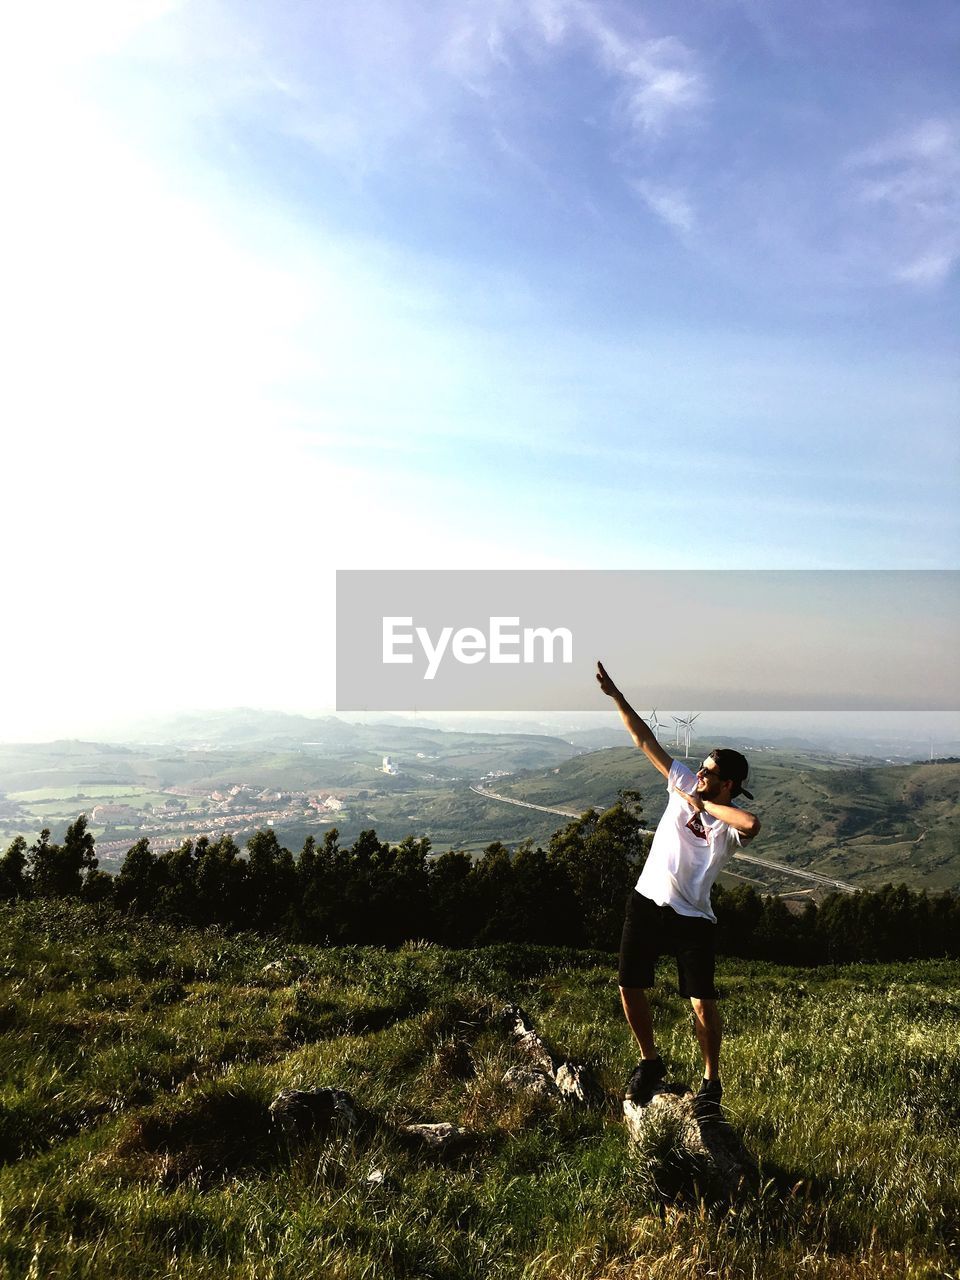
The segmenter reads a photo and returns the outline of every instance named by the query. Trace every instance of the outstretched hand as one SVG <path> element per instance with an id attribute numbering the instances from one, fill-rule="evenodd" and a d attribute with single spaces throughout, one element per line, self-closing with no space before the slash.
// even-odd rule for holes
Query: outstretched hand
<path id="1" fill-rule="evenodd" d="M 619 691 L 601 663 L 598 660 L 596 678 L 602 692 L 607 695 L 613 697 L 617 695 Z"/>

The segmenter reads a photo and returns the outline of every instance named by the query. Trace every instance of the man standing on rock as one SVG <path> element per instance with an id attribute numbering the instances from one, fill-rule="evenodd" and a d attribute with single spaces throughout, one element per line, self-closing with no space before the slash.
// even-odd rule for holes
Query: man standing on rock
<path id="1" fill-rule="evenodd" d="M 676 956 L 680 994 L 691 1000 L 695 1032 L 704 1059 L 704 1077 L 696 1098 L 697 1112 L 705 1118 L 718 1115 L 722 1093 L 719 1063 L 721 1040 L 721 1025 L 714 982 L 716 918 L 711 908 L 710 892 L 717 875 L 736 850 L 753 838 L 761 827 L 756 816 L 730 804 L 740 794 L 753 798 L 742 786 L 748 775 L 748 761 L 737 751 L 718 748 L 709 753 L 696 772 L 667 754 L 647 724 L 637 715 L 599 662 L 596 677 L 602 691 L 613 699 L 632 740 L 667 781 L 668 804 L 655 833 L 647 861 L 627 906 L 620 951 L 619 980 L 623 1010 L 640 1048 L 641 1060 L 627 1085 L 626 1098 L 641 1105 L 648 1103 L 667 1072 L 656 1046 L 647 990 L 653 987 L 656 961 L 664 952 Z"/>

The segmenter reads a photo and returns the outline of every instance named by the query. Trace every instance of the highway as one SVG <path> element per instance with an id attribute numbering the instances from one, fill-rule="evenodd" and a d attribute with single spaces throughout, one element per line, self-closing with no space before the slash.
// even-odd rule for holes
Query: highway
<path id="1" fill-rule="evenodd" d="M 578 818 L 582 815 L 576 812 L 539 805 L 495 793 L 477 785 L 471 785 L 470 790 L 486 798 L 512 804 L 546 813 L 550 813 L 570 818 Z"/>
<path id="2" fill-rule="evenodd" d="M 856 887 L 846 882 L 813 872 L 801 870 L 785 864 L 755 857 L 751 854 L 735 853 L 734 857 L 741 861 L 804 879 L 848 893 L 855 893 L 859 891 Z"/>
<path id="3" fill-rule="evenodd" d="M 737 860 L 783 874 L 806 880 L 847 893 L 859 892 L 856 887 L 846 882 L 814 872 L 802 870 L 785 864 L 739 852 L 732 855 Z M 486 798 L 568 818 L 578 818 L 582 815 L 577 812 L 535 804 L 493 792 L 479 785 L 471 785 L 470 790 Z M 643 834 L 652 834 L 651 829 L 641 828 Z"/>

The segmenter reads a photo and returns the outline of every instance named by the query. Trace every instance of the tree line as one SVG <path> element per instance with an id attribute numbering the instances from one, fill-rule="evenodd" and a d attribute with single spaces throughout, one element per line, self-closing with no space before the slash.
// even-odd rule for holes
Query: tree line
<path id="1" fill-rule="evenodd" d="M 52 841 L 46 828 L 32 845 L 17 836 L 0 859 L 0 899 L 66 897 L 111 904 L 124 912 L 199 926 L 248 929 L 302 943 L 395 945 L 421 938 L 454 947 L 504 942 L 616 949 L 626 901 L 649 849 L 649 837 L 642 834 L 637 793 L 626 792 L 606 811 L 590 810 L 553 834 L 546 850 L 525 840 L 512 851 L 496 840 L 477 857 L 456 849 L 432 856 L 428 838 L 409 836 L 397 844 L 381 841 L 373 830 L 364 831 L 347 847 L 334 827 L 319 841 L 310 835 L 296 857 L 280 844 L 273 829 L 255 831 L 242 850 L 231 837 L 188 839 L 170 852 L 154 853 L 146 836 L 132 845 L 117 876 L 98 870 L 94 839 L 82 814 L 68 827 L 62 845 Z M 960 956 L 960 898 L 950 893 L 931 895 L 892 885 L 851 895 L 837 893 L 794 912 L 779 898 L 743 885 L 713 890 L 720 954 L 803 965 Z"/>

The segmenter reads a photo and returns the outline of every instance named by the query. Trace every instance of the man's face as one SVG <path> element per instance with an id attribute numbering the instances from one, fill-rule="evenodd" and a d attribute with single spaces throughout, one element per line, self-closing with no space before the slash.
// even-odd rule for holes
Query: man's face
<path id="1" fill-rule="evenodd" d="M 708 756 L 697 771 L 697 780 L 696 791 L 703 799 L 712 801 L 728 799 L 732 784 L 729 780 L 721 779 L 716 762 L 712 756 Z"/>

